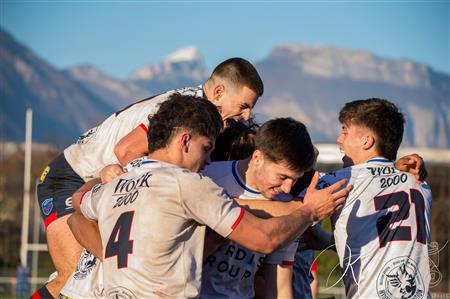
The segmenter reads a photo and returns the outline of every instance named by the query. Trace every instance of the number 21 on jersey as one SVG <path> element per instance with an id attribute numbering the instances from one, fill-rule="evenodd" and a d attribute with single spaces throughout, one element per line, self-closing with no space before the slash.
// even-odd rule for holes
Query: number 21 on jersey
<path id="1" fill-rule="evenodd" d="M 424 198 L 421 192 L 416 189 L 410 189 L 396 192 L 389 194 L 377 196 L 374 199 L 375 210 L 378 211 L 396 206 L 398 208 L 394 211 L 390 211 L 377 219 L 377 228 L 379 239 L 380 249 L 386 246 L 388 242 L 397 241 L 412 241 L 411 226 L 401 226 L 401 223 L 397 227 L 393 228 L 394 223 L 402 222 L 412 216 L 410 214 L 410 208 L 413 203 L 414 207 L 414 214 L 416 219 L 415 224 L 417 231 L 417 241 L 423 244 L 427 243 L 426 223 L 425 214 L 426 212 Z M 411 204 L 409 199 L 409 198 L 411 198 Z"/>

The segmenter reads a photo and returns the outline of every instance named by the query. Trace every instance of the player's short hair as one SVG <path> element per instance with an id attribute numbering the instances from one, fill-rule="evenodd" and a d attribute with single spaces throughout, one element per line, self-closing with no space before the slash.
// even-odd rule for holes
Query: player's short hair
<path id="1" fill-rule="evenodd" d="M 264 87 L 263 82 L 254 66 L 248 61 L 242 58 L 231 58 L 224 61 L 217 66 L 213 71 L 210 77 L 213 81 L 215 77 L 226 79 L 236 86 L 245 86 L 249 88 L 256 93 L 258 97 L 262 96 L 264 91 Z"/>
<path id="2" fill-rule="evenodd" d="M 278 118 L 269 121 L 262 125 L 256 135 L 255 140 L 256 149 L 260 150 L 264 155 L 267 158 L 273 162 L 278 163 L 282 162 L 286 163 L 289 168 L 295 171 L 304 171 L 310 168 L 314 162 L 314 150 L 313 145 L 306 127 L 304 124 L 291 118 Z"/>
<path id="3" fill-rule="evenodd" d="M 339 121 L 344 124 L 354 124 L 363 126 L 373 131 L 377 138 L 376 139 L 375 145 L 380 155 L 393 161 L 396 159 L 398 149 L 402 141 L 405 120 L 403 115 L 399 110 L 397 106 L 385 99 L 373 98 L 363 100 L 358 100 L 346 103 L 339 113 Z"/>
<path id="4" fill-rule="evenodd" d="M 223 128 L 223 121 L 216 107 L 209 101 L 203 98 L 175 93 L 166 101 L 162 102 L 156 114 L 149 118 L 149 129 L 147 133 L 149 148 L 149 154 L 159 149 L 164 148 L 169 144 L 172 137 L 181 129 L 186 129 L 190 131 L 192 135 L 203 136 L 215 139 Z"/>
<path id="5" fill-rule="evenodd" d="M 253 152 L 255 148 L 255 136 L 259 126 L 251 119 L 245 122 L 241 121 L 229 120 L 229 127 L 227 128 L 217 137 L 214 150 L 211 154 L 211 161 L 219 161 L 238 160 L 248 158 Z"/>

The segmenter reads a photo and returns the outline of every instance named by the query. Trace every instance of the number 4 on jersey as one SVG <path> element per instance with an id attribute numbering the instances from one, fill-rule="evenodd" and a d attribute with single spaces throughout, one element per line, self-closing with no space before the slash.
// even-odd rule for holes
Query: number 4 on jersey
<path id="1" fill-rule="evenodd" d="M 126 268 L 128 265 L 128 255 L 133 253 L 133 240 L 130 240 L 130 235 L 132 223 L 134 215 L 134 211 L 129 211 L 121 214 L 118 219 L 113 229 L 105 249 L 105 259 L 112 257 L 117 256 L 117 268 Z"/>

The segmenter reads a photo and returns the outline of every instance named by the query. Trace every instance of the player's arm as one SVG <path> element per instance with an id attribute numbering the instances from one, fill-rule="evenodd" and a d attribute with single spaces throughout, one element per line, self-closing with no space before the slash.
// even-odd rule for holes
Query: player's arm
<path id="1" fill-rule="evenodd" d="M 284 202 L 265 200 L 235 199 L 239 206 L 244 208 L 255 216 L 259 218 L 266 219 L 274 217 L 284 216 L 289 214 L 303 205 L 302 201 L 297 201 L 293 200 L 288 202 Z M 205 240 L 204 251 L 204 258 L 206 258 L 211 254 L 216 251 L 218 247 L 224 243 L 227 239 L 218 234 L 208 227 L 207 227 Z"/>
<path id="2" fill-rule="evenodd" d="M 143 125 L 137 127 L 125 136 L 115 145 L 114 149 L 114 153 L 122 166 L 124 166 L 130 162 L 135 159 L 143 156 L 147 154 L 148 152 L 147 128 Z"/>
<path id="3" fill-rule="evenodd" d="M 290 214 L 293 211 L 300 208 L 304 204 L 298 200 L 293 200 L 286 202 L 266 200 L 237 199 L 235 199 L 236 203 L 240 206 L 251 212 L 254 215 L 260 218 L 267 218 L 283 216 Z"/>
<path id="4" fill-rule="evenodd" d="M 97 184 L 101 183 L 101 179 L 97 178 L 87 182 L 82 186 L 73 194 L 72 199 L 72 204 L 75 211 L 68 219 L 68 225 L 76 239 L 82 246 L 88 250 L 98 258 L 102 259 L 102 244 L 97 222 L 89 219 L 84 216 L 81 212 L 81 202 L 85 194 L 93 188 Z"/>
<path id="5" fill-rule="evenodd" d="M 237 204 L 253 214 L 259 218 L 266 219 L 274 217 L 284 216 L 290 214 L 304 204 L 300 201 L 293 200 L 288 202 L 283 202 L 267 200 L 236 199 L 234 199 Z M 205 259 L 211 254 L 216 251 L 218 247 L 222 245 L 227 239 L 223 237 L 208 227 L 207 226 L 206 233 L 204 249 L 204 257 Z"/>
<path id="6" fill-rule="evenodd" d="M 103 256 L 103 250 L 102 245 L 101 238 L 97 222 L 86 218 L 79 212 L 75 211 L 68 219 L 68 224 L 73 234 L 78 242 L 85 248 L 95 256 L 101 260 L 102 260 Z"/>
<path id="7" fill-rule="evenodd" d="M 100 172 L 100 178 L 93 179 L 87 182 L 83 185 L 73 194 L 72 199 L 72 203 L 73 207 L 76 211 L 80 212 L 80 205 L 83 197 L 85 193 L 89 191 L 96 185 L 102 183 L 106 183 L 114 179 L 124 173 L 123 169 L 120 165 L 116 164 L 112 164 L 104 167 Z"/>
<path id="8" fill-rule="evenodd" d="M 292 282 L 293 270 L 292 265 L 285 265 L 265 264 L 264 268 L 265 286 L 264 298 L 269 299 L 279 298 L 280 299 L 289 299 L 293 298 Z"/>
<path id="9" fill-rule="evenodd" d="M 75 192 L 72 197 L 72 201 L 75 211 L 68 219 L 68 224 L 72 232 L 79 243 L 97 257 L 102 259 L 102 251 L 103 253 L 101 238 L 97 222 L 86 218 L 81 212 L 80 206 L 83 196 L 95 186 L 100 183 L 106 183 L 114 179 L 118 176 L 124 173 L 124 172 L 121 166 L 117 164 L 111 164 L 113 165 L 108 165 L 103 168 L 100 173 L 100 178 L 94 179 L 86 183 Z"/>
<path id="10" fill-rule="evenodd" d="M 415 175 L 417 181 L 419 182 L 423 182 L 426 178 L 428 174 L 422 157 L 421 157 L 417 154 L 411 154 L 400 158 L 396 161 L 394 165 L 398 170 L 411 173 L 411 174 Z"/>
<path id="11" fill-rule="evenodd" d="M 292 241 L 301 234 L 315 221 L 321 220 L 329 216 L 344 205 L 346 196 L 353 186 L 348 186 L 340 190 L 338 190 L 346 184 L 346 180 L 342 180 L 334 184 L 327 188 L 320 190 L 315 190 L 318 180 L 318 173 L 316 173 L 306 193 L 303 205 L 288 215 L 284 216 L 267 219 L 262 219 L 255 216 L 248 212 L 244 212 L 241 220 L 237 226 L 227 238 L 251 250 L 267 254 L 272 252 L 276 249 Z"/>
<path id="12" fill-rule="evenodd" d="M 101 179 L 100 178 L 96 178 L 87 182 L 83 185 L 76 191 L 74 193 L 72 197 L 72 205 L 75 210 L 75 211 L 80 212 L 80 207 L 81 201 L 86 192 L 90 191 L 94 186 L 101 183 Z"/>

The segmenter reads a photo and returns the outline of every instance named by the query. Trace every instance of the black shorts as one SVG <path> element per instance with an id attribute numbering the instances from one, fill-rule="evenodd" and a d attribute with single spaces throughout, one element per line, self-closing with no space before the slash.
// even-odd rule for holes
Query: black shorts
<path id="1" fill-rule="evenodd" d="M 40 182 L 37 187 L 37 192 L 39 205 L 46 229 L 50 223 L 63 216 L 74 212 L 72 205 L 72 195 L 78 188 L 84 184 L 83 179 L 78 175 L 75 172 L 65 159 L 64 154 L 61 154 L 51 162 L 44 170 L 40 178 Z"/>

